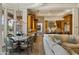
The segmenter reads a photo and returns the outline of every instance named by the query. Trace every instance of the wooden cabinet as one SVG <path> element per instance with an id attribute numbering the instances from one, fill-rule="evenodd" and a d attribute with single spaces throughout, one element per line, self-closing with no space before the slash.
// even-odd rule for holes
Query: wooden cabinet
<path id="1" fill-rule="evenodd" d="M 45 32 L 47 32 L 48 28 L 48 21 L 45 21 L 44 25 L 45 29 Z"/>
<path id="2" fill-rule="evenodd" d="M 37 18 L 36 20 L 34 15 L 28 15 L 27 20 L 27 26 L 28 32 L 36 32 L 37 28 L 36 30 L 37 20 Z"/>
<path id="3" fill-rule="evenodd" d="M 30 32 L 31 30 L 31 15 L 28 15 L 27 18 L 27 31 Z"/>
<path id="4" fill-rule="evenodd" d="M 69 15 L 64 16 L 64 20 L 58 20 L 56 21 L 57 27 L 61 29 L 63 34 L 64 32 L 65 34 L 65 30 L 69 33 L 67 34 L 72 34 L 72 14 L 67 14 Z M 65 27 L 66 27 L 66 28 L 65 29 Z"/>
<path id="5" fill-rule="evenodd" d="M 64 23 L 69 25 L 70 32 L 68 33 L 72 34 L 72 14 L 71 14 L 64 16 Z"/>
<path id="6" fill-rule="evenodd" d="M 61 28 L 61 20 L 57 20 L 59 21 L 56 21 L 57 27 L 60 28 Z"/>
<path id="7" fill-rule="evenodd" d="M 32 26 L 31 24 L 32 28 L 32 32 L 36 32 L 37 31 L 37 27 L 36 24 L 37 26 L 37 21 L 38 21 L 35 17 L 35 15 L 32 15 L 32 24 L 31 22 Z"/>
<path id="8" fill-rule="evenodd" d="M 61 20 L 61 25 L 62 33 L 64 33 L 64 20 Z"/>
<path id="9" fill-rule="evenodd" d="M 58 28 L 60 28 L 63 34 L 64 32 L 64 20 L 58 20 L 56 21 L 57 27 Z"/>

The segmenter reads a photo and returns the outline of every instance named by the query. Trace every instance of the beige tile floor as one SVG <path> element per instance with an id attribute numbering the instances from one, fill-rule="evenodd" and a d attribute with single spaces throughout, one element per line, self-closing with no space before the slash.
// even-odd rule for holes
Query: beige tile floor
<path id="1" fill-rule="evenodd" d="M 33 55 L 44 55 L 44 51 L 43 44 L 43 37 L 42 36 L 38 36 L 36 40 L 36 43 L 34 43 L 33 50 L 32 56 Z"/>

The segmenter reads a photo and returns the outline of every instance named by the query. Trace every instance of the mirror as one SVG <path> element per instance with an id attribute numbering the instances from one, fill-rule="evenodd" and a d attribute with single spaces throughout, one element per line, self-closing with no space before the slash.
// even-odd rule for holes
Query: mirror
<path id="1" fill-rule="evenodd" d="M 14 19 L 13 10 L 9 9 L 7 11 L 7 34 L 14 34 Z"/>

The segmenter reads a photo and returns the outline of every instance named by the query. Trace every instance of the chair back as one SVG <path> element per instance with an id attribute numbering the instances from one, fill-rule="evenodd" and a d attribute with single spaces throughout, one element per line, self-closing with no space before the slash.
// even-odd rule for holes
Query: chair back
<path id="1" fill-rule="evenodd" d="M 27 41 L 27 45 L 33 45 L 33 37 L 32 36 L 28 38 Z"/>
<path id="2" fill-rule="evenodd" d="M 9 38 L 8 38 L 4 39 L 4 40 L 6 47 L 12 47 L 13 45 L 13 41 Z"/>

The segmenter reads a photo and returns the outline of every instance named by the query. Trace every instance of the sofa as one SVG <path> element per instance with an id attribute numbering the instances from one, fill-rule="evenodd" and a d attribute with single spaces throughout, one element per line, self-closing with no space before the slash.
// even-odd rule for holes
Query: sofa
<path id="1" fill-rule="evenodd" d="M 61 34 L 48 34 L 48 35 L 52 40 L 60 45 L 65 49 L 72 55 L 78 55 L 79 53 L 79 36 L 70 35 L 64 34 L 59 35 Z"/>
<path id="2" fill-rule="evenodd" d="M 61 46 L 52 40 L 52 39 L 49 35 L 45 34 L 43 38 L 43 43 L 45 55 L 70 55 L 69 52 L 68 52 Z"/>

